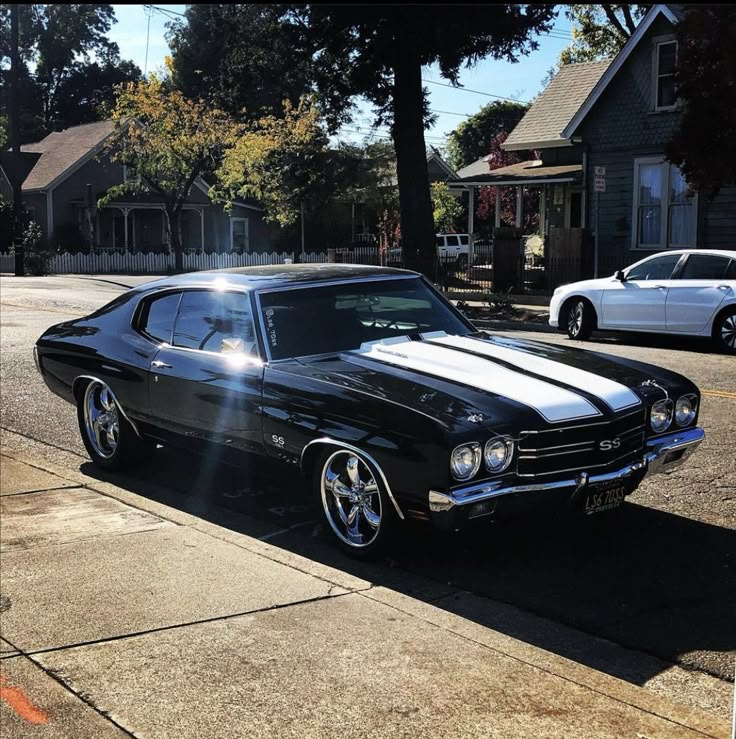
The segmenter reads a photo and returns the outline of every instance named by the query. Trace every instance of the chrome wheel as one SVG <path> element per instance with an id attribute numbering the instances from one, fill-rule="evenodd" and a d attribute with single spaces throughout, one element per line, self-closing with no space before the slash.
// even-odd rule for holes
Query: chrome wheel
<path id="1" fill-rule="evenodd" d="M 369 546 L 377 537 L 381 528 L 382 503 L 378 485 L 369 466 L 358 454 L 347 450 L 339 450 L 329 456 L 323 467 L 320 486 L 321 498 L 326 517 L 332 529 L 341 541 L 352 547 L 361 548 Z"/>
<path id="2" fill-rule="evenodd" d="M 568 315 L 568 331 L 571 336 L 576 336 L 580 333 L 583 323 L 584 309 L 584 305 L 582 301 L 580 301 L 571 308 Z"/>
<path id="3" fill-rule="evenodd" d="M 733 350 L 736 349 L 736 315 L 729 315 L 722 321 L 720 332 L 722 342 L 729 348 Z"/>
<path id="4" fill-rule="evenodd" d="M 105 459 L 110 459 L 115 453 L 118 446 L 120 429 L 117 404 L 111 390 L 103 382 L 93 381 L 86 388 L 83 403 L 85 429 L 88 440 L 96 454 Z"/>

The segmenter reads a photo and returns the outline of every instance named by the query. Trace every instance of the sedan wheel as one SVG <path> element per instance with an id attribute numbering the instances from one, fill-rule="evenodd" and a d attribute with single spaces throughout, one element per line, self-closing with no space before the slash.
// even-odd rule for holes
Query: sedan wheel
<path id="1" fill-rule="evenodd" d="M 731 311 L 719 317 L 714 327 L 714 338 L 720 350 L 732 354 L 736 354 L 736 311 Z"/>
<path id="2" fill-rule="evenodd" d="M 93 462 L 103 469 L 112 470 L 124 468 L 134 461 L 138 461 L 154 448 L 154 443 L 140 438 L 123 413 L 111 389 L 101 380 L 91 380 L 79 395 L 77 411 L 78 421 L 83 443 Z"/>
<path id="3" fill-rule="evenodd" d="M 385 525 L 390 514 L 379 483 L 370 465 L 358 454 L 349 450 L 342 449 L 329 454 L 320 468 L 319 491 L 323 510 L 328 524 L 342 546 L 356 552 L 377 550 L 383 537 Z"/>
<path id="4" fill-rule="evenodd" d="M 594 319 L 592 307 L 582 299 L 576 299 L 571 301 L 567 304 L 566 319 L 566 323 L 568 336 L 572 339 L 585 340 L 591 336 L 594 326 Z"/>

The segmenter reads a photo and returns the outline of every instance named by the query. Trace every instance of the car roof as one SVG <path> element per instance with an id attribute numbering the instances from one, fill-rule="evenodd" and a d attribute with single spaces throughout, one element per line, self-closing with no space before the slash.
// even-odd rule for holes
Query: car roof
<path id="1" fill-rule="evenodd" d="M 187 273 L 172 276 L 141 285 L 144 290 L 178 287 L 201 287 L 211 285 L 221 286 L 223 282 L 234 287 L 262 290 L 295 286 L 315 285 L 354 280 L 405 277 L 419 277 L 418 273 L 406 270 L 368 265 L 328 263 L 318 264 L 276 264 Z"/>
<path id="2" fill-rule="evenodd" d="M 729 258 L 736 258 L 736 250 L 703 249 L 699 248 L 694 249 L 669 249 L 653 253 L 642 257 L 639 261 L 643 261 L 649 257 L 660 256 L 671 254 L 679 255 L 686 254 L 699 254 L 723 256 Z"/>

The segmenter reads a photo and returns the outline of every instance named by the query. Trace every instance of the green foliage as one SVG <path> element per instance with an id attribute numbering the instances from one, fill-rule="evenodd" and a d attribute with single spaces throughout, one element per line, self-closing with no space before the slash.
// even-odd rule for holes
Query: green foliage
<path id="1" fill-rule="evenodd" d="M 522 118 L 529 106 L 524 104 L 507 101 L 495 101 L 483 106 L 477 113 L 458 125 L 456 129 L 449 134 L 447 149 L 450 164 L 457 170 L 474 162 L 488 154 L 493 138 L 503 131 L 510 132 Z"/>
<path id="2" fill-rule="evenodd" d="M 493 291 L 485 294 L 484 299 L 494 314 L 512 314 L 514 311 L 514 303 L 511 297 L 512 286 L 504 291 Z"/>
<path id="3" fill-rule="evenodd" d="M 253 122 L 225 153 L 222 164 L 216 173 L 218 184 L 213 191 L 214 197 L 229 203 L 238 198 L 255 197 L 265 206 L 267 219 L 283 226 L 290 226 L 298 221 L 303 203 L 313 200 L 319 192 L 328 189 L 328 139 L 318 109 L 309 101 L 303 98 L 296 107 L 285 101 L 282 116 L 269 115 Z"/>
<path id="4" fill-rule="evenodd" d="M 463 215 L 464 211 L 462 204 L 451 192 L 447 184 L 443 182 L 434 182 L 431 186 L 431 192 L 433 208 L 434 225 L 437 233 L 446 233 L 454 231 Z"/>
<path id="5" fill-rule="evenodd" d="M 678 27 L 678 66 L 676 76 L 678 95 L 684 105 L 679 128 L 667 148 L 667 157 L 681 169 L 691 188 L 715 196 L 722 187 L 736 182 L 736 108 L 733 102 L 734 85 L 736 81 L 736 47 L 733 42 L 733 35 L 736 24 L 736 8 L 732 5 L 688 5 L 684 18 Z"/>
<path id="6" fill-rule="evenodd" d="M 5 151 L 8 146 L 9 140 L 8 123 L 8 117 L 3 114 L 0 118 L 0 151 Z"/>
<path id="7" fill-rule="evenodd" d="M 573 41 L 560 55 L 560 64 L 566 64 L 600 60 L 614 57 L 630 37 L 640 19 L 644 16 L 651 5 L 631 5 L 601 4 L 599 5 L 568 5 L 565 12 L 572 25 Z"/>
<path id="8" fill-rule="evenodd" d="M 41 227 L 34 221 L 30 221 L 23 233 L 22 241 L 24 252 L 24 267 L 26 271 L 35 276 L 40 276 L 48 273 L 48 251 L 44 243 Z"/>
<path id="9" fill-rule="evenodd" d="M 121 61 L 117 45 L 109 40 L 107 35 L 115 19 L 112 5 L 102 4 L 19 5 L 19 25 L 21 68 L 20 128 L 23 142 L 37 140 L 50 131 L 57 119 L 67 126 L 101 119 L 100 104 L 113 102 L 113 84 L 140 78 L 140 70 L 130 61 Z M 0 8 L 0 60 L 5 70 L 9 65 L 10 43 L 10 6 L 4 3 Z"/>

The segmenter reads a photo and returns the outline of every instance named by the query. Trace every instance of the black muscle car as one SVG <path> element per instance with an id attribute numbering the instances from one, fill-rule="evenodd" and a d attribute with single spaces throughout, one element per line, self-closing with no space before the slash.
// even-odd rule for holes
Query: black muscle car
<path id="1" fill-rule="evenodd" d="M 40 337 L 34 350 L 38 368 L 50 390 L 76 405 L 82 439 L 94 463 L 106 469 L 123 468 L 159 443 L 183 445 L 200 450 L 215 444 L 278 458 L 308 477 L 334 539 L 348 551 L 368 553 L 382 547 L 403 519 L 430 520 L 444 529 L 525 512 L 568 508 L 592 514 L 618 506 L 646 475 L 676 467 L 704 439 L 698 426 L 699 390 L 684 377 L 657 367 L 593 352 L 491 336 L 478 330 L 420 275 L 401 270 L 349 265 L 288 265 L 197 273 L 167 278 L 132 289 L 88 317 L 53 326 Z"/>

